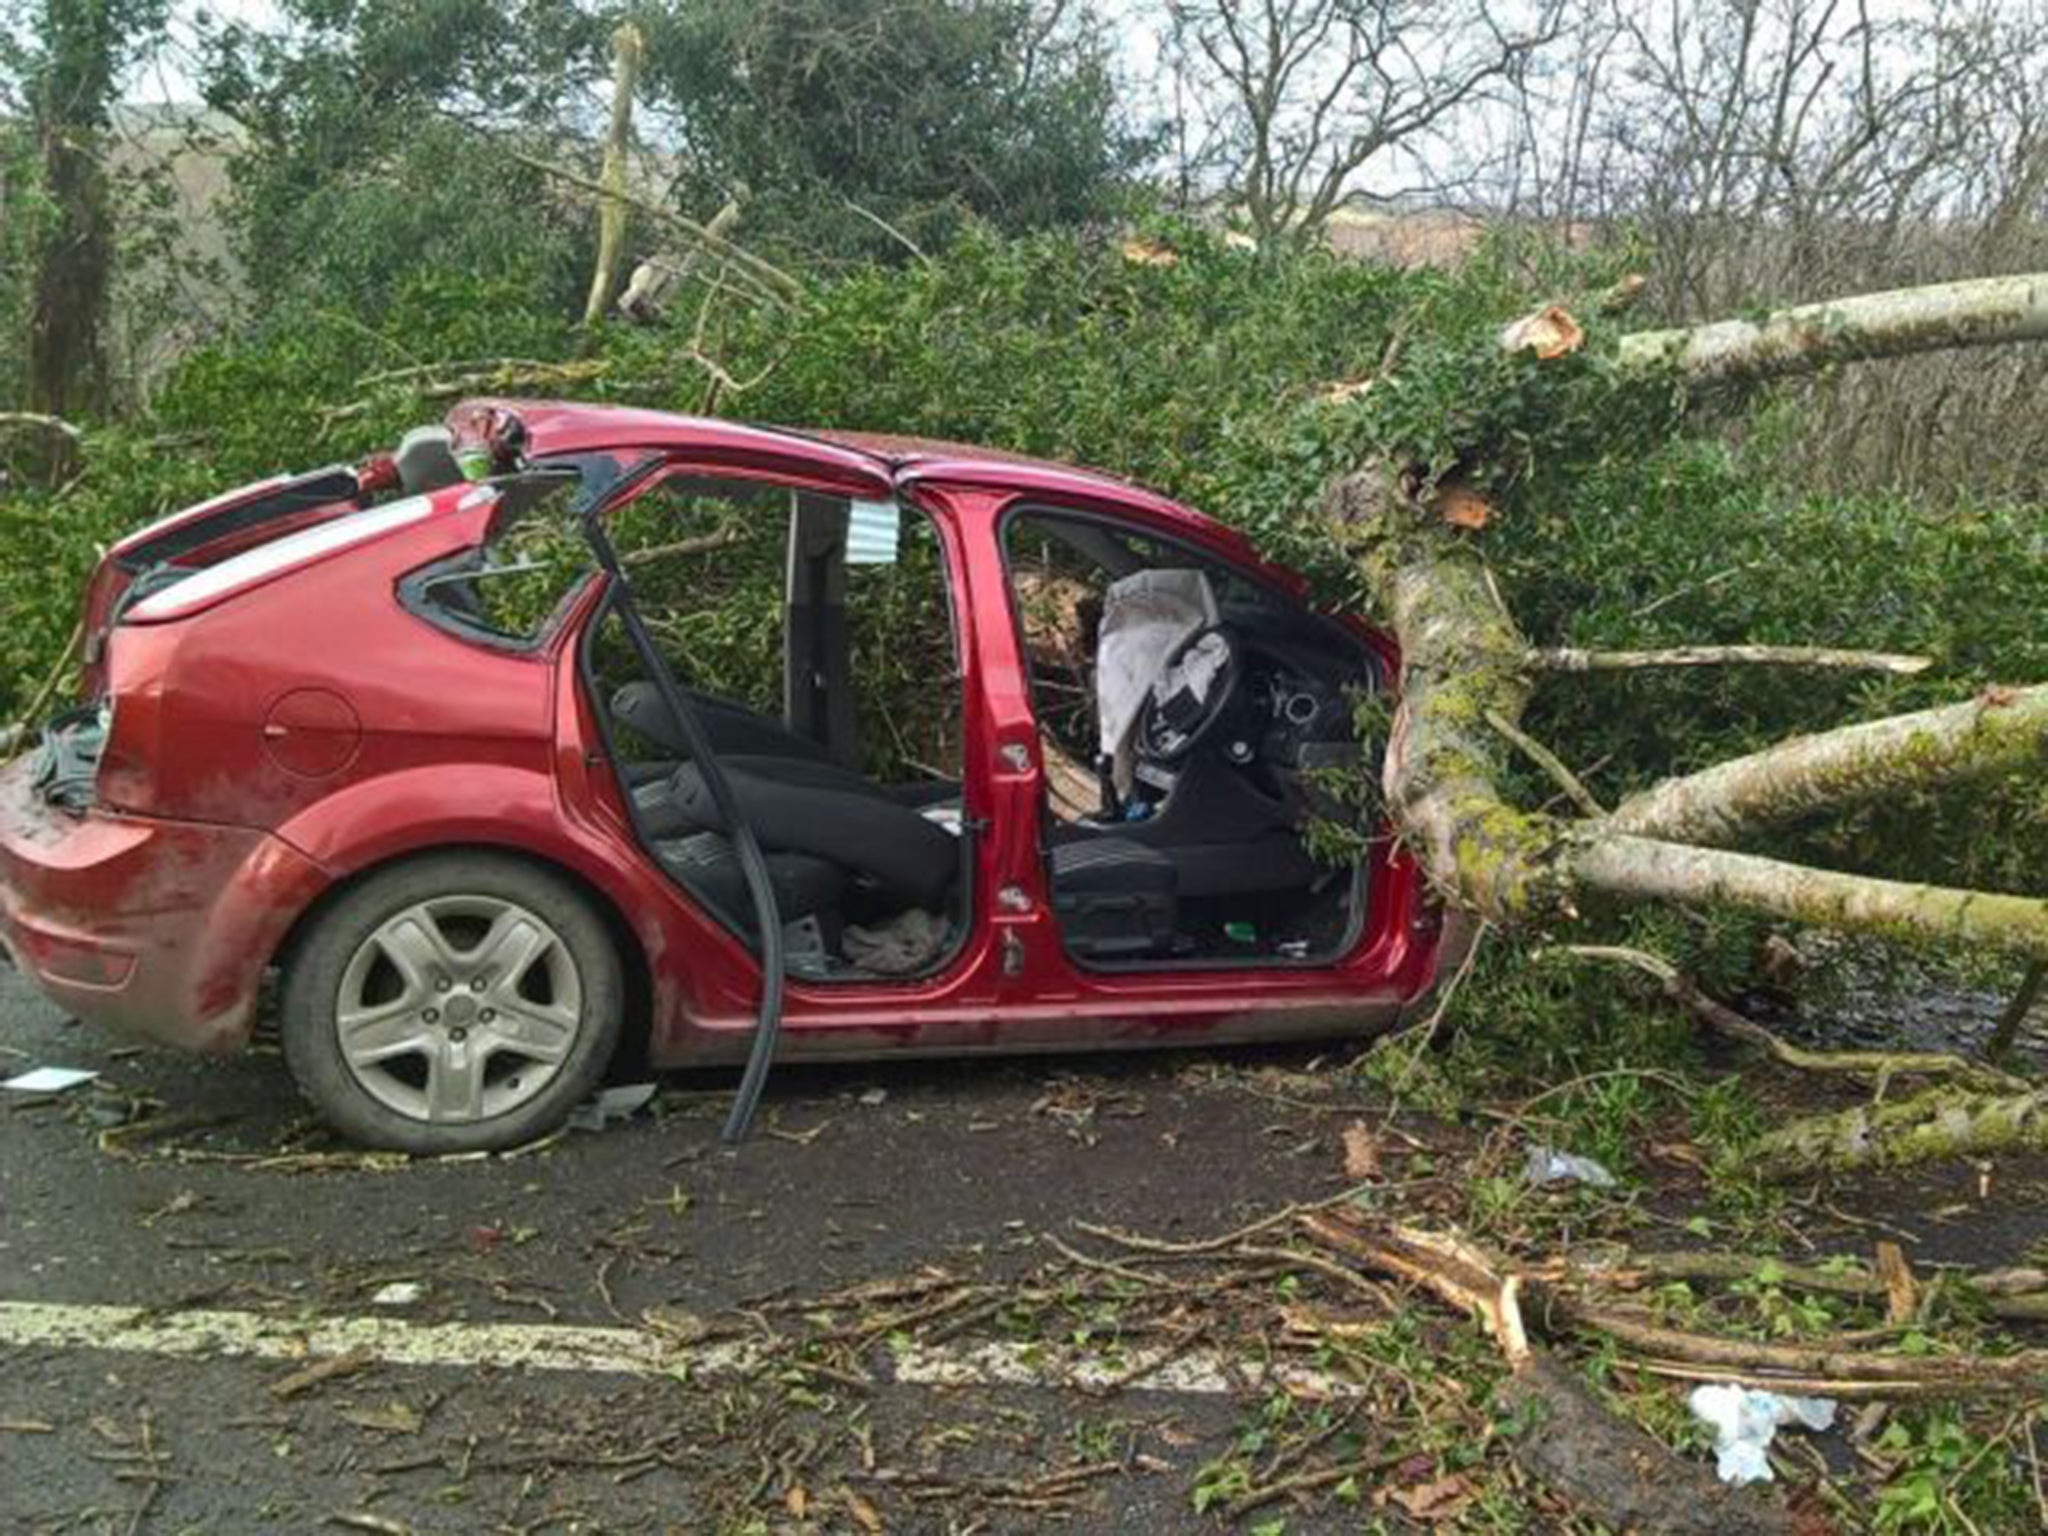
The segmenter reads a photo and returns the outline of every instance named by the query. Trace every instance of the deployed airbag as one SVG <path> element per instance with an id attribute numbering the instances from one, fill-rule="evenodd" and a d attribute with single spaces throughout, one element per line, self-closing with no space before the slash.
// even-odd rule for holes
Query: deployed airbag
<path id="1" fill-rule="evenodd" d="M 1106 591 L 1096 654 L 1096 686 L 1100 754 L 1111 763 L 1114 787 L 1120 797 L 1131 792 L 1135 766 L 1135 735 L 1146 701 L 1161 680 L 1173 651 L 1197 631 L 1218 621 L 1219 611 L 1207 576 L 1197 569 L 1147 569 L 1117 580 Z"/>

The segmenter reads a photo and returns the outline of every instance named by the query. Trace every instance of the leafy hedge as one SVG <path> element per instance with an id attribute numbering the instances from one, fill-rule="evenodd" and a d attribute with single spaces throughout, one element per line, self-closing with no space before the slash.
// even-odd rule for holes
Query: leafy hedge
<path id="1" fill-rule="evenodd" d="M 1775 452 L 1800 425 L 1773 402 L 1689 402 L 1659 380 L 1621 379 L 1605 361 L 1614 321 L 1592 319 L 1587 349 L 1555 364 L 1503 355 L 1493 341 L 1502 322 L 1554 298 L 1587 318 L 1622 258 L 1572 259 L 1497 244 L 1454 272 L 1398 271 L 1311 254 L 1254 256 L 1185 229 L 1161 228 L 1141 260 L 1113 241 L 1070 235 L 1011 241 L 972 234 L 932 264 L 861 270 L 816 286 L 798 314 L 715 306 L 700 332 L 697 293 L 677 298 L 674 325 L 580 336 L 516 287 L 441 276 L 410 281 L 388 313 L 366 319 L 316 312 L 281 314 L 241 344 L 194 357 L 171 378 L 149 419 L 93 432 L 83 479 L 59 493 L 17 490 L 0 502 L 0 719 L 13 714 L 61 650 L 94 548 L 124 528 L 252 475 L 366 452 L 445 408 L 421 386 L 481 358 L 586 359 L 579 396 L 700 410 L 712 385 L 690 342 L 751 388 L 718 404 L 748 419 L 938 435 L 1095 465 L 1153 485 L 1248 529 L 1275 556 L 1311 568 L 1332 603 L 1363 600 L 1313 515 L 1323 482 L 1378 453 L 1487 479 L 1504 512 L 1487 536 L 1510 603 L 1539 642 L 1627 646 L 1746 640 L 1926 651 L 1942 663 L 1923 679 L 1876 681 L 1752 669 L 1559 681 L 1544 691 L 1532 724 L 1604 794 L 1797 730 L 2048 677 L 2048 568 L 2036 509 L 1969 500 L 1932 511 L 1901 498 L 1818 500 L 1775 470 Z M 2048 806 L 2037 775 L 1953 805 L 1881 806 L 1808 839 L 1862 866 L 2038 888 Z"/>

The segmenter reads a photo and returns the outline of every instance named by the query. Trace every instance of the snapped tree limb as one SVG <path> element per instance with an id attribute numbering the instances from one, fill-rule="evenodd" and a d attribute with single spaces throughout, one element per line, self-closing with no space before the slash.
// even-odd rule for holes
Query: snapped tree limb
<path id="1" fill-rule="evenodd" d="M 2048 899 L 2001 892 L 1947 888 L 1819 869 L 1741 850 L 1746 839 L 1794 821 L 1867 802 L 2048 768 L 2048 686 L 1992 689 L 1969 701 L 1804 736 L 1647 788 L 1607 813 L 1559 759 L 1519 725 L 1539 673 L 1653 665 L 1785 664 L 1858 667 L 1905 675 L 1925 666 L 1922 657 L 1792 647 L 1706 647 L 1661 653 L 1537 650 L 1523 636 L 1490 577 L 1478 536 L 1497 520 L 1486 508 L 1448 508 L 1429 478 L 1403 465 L 1374 465 L 1337 481 L 1325 500 L 1326 521 L 1359 568 L 1402 649 L 1402 678 L 1384 761 L 1384 799 L 1394 828 L 1444 898 L 1504 928 L 1567 926 L 1589 898 L 1726 907 L 1837 929 L 1989 949 L 2048 966 Z M 1697 380 L 1777 378 L 1844 360 L 2048 337 L 2048 275 L 1946 285 L 1796 308 L 1764 319 L 1628 337 L 1623 363 L 1666 364 Z M 1973 1082 L 1994 1092 L 1947 1091 L 1780 1130 L 1765 1151 L 1774 1166 L 1866 1162 L 1991 1146 L 2048 1145 L 2048 1092 L 2019 1092 L 1990 1071 Z M 1516 750 L 1542 765 L 1584 816 L 1575 820 L 1514 805 L 1501 790 Z M 1529 346 L 1524 327 L 1508 327 L 1503 346 Z M 1550 331 L 1562 333 L 1564 320 L 1543 311 Z"/>
<path id="2" fill-rule="evenodd" d="M 1876 798 L 2048 766 L 2048 687 L 1988 692 L 1976 700 L 1804 737 L 1648 789 L 1607 815 L 1519 725 L 1539 670 L 1592 670 L 1602 653 L 1537 650 L 1524 638 L 1493 584 L 1476 535 L 1492 518 L 1446 520 L 1402 466 L 1372 466 L 1337 482 L 1325 502 L 1326 519 L 1367 580 L 1403 651 L 1403 676 L 1383 771 L 1386 802 L 1397 830 L 1446 898 L 1505 926 L 1571 920 L 1586 896 L 1723 905 L 1807 923 L 1981 947 L 2048 961 L 2048 903 L 2031 897 L 1914 884 L 1821 870 L 1731 849 L 1745 837 L 1798 818 Z M 1627 338 L 1623 361 L 1667 360 L 1693 375 L 1726 379 L 1781 376 L 1846 358 L 1904 354 L 1938 347 L 2048 337 L 2048 277 L 1992 280 L 1853 298 L 1748 321 Z M 1917 671 L 1921 658 L 1800 648 L 1729 647 L 1665 654 L 1680 665 L 1759 661 Z M 1512 805 L 1502 793 L 1510 750 L 1528 753 L 1562 784 L 1587 819 L 1573 822 Z M 1634 653 L 1625 664 L 1654 664 L 1655 653 Z"/>
<path id="3" fill-rule="evenodd" d="M 1547 670 L 1565 672 L 1622 671 L 1738 665 L 1768 665 L 1881 672 L 1892 675 L 1913 675 L 1927 670 L 1933 663 L 1928 657 L 1816 647 L 1767 645 L 1713 645 L 1644 650 L 1605 650 L 1562 647 L 1545 648 L 1532 653 L 1535 663 Z"/>
<path id="4" fill-rule="evenodd" d="M 614 66 L 613 95 L 600 179 L 606 193 L 599 206 L 599 243 L 582 323 L 586 328 L 599 323 L 608 308 L 616 285 L 626 230 L 628 206 L 623 197 L 627 189 L 627 155 L 630 147 L 634 93 L 645 48 L 639 27 L 627 21 L 613 32 L 612 42 Z"/>
<path id="5" fill-rule="evenodd" d="M 626 204 L 687 238 L 745 278 L 753 295 L 778 304 L 790 304 L 803 294 L 802 285 L 785 271 L 698 222 L 663 205 L 608 188 L 604 183 L 514 149 L 509 158 L 542 174 L 589 193 Z"/>
<path id="6" fill-rule="evenodd" d="M 1448 528 L 1387 472 L 1372 469 L 1335 485 L 1325 510 L 1374 590 L 1403 650 L 1403 679 L 1385 760 L 1384 791 L 1391 816 L 1440 892 L 1483 917 L 1509 926 L 1570 920 L 1591 893 L 1642 901 L 1715 903 L 1799 922 L 1963 944 L 2048 960 L 2048 902 L 2025 897 L 1903 883 L 1812 868 L 1715 847 L 1794 816 L 1894 789 L 1951 782 L 1967 773 L 2018 766 L 2048 751 L 2048 688 L 1806 738 L 1654 789 L 1607 817 L 1571 822 L 1511 805 L 1500 790 L 1531 689 L 1532 651 L 1502 604 L 1475 541 Z"/>
<path id="7" fill-rule="evenodd" d="M 2048 275 L 2029 274 L 1955 282 L 1837 299 L 1780 309 L 1759 320 L 1738 319 L 1689 328 L 1640 332 L 1622 339 L 1619 356 L 1623 365 L 1674 366 L 1683 376 L 1704 382 L 1749 380 L 1809 373 L 1835 363 L 2012 342 L 2048 340 Z"/>

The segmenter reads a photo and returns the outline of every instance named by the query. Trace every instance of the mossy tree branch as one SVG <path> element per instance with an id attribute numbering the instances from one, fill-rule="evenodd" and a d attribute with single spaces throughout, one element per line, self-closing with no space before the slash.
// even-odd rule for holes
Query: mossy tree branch
<path id="1" fill-rule="evenodd" d="M 1451 528 L 1383 469 L 1340 481 L 1329 496 L 1327 514 L 1381 601 L 1403 651 L 1402 687 L 1386 757 L 1384 794 L 1398 831 L 1417 852 L 1438 891 L 1481 916 L 1511 926 L 1570 920 L 1590 893 L 1643 901 L 1718 904 L 1801 922 L 2048 958 L 2048 902 L 2025 897 L 1891 881 L 1824 870 L 1727 850 L 1725 845 L 1783 820 L 1896 790 L 1929 787 L 2048 758 L 2048 688 L 2015 692 L 1796 741 L 1653 789 L 1608 816 L 1575 823 L 1513 806 L 1503 795 L 1508 750 L 1532 690 L 1533 653 L 1499 598 L 1473 536 Z"/>
<path id="2" fill-rule="evenodd" d="M 1485 508 L 1441 506 L 1426 477 L 1403 466 L 1374 465 L 1338 481 L 1325 498 L 1326 520 L 1367 581 L 1402 650 L 1402 678 L 1384 763 L 1385 801 L 1396 830 L 1444 898 L 1505 928 L 1565 926 L 1592 896 L 1639 902 L 1719 905 L 1830 928 L 1982 948 L 2048 964 L 2048 900 L 1997 892 L 1947 888 L 1818 869 L 1737 850 L 1747 838 L 1786 823 L 1865 802 L 2048 767 L 2048 687 L 1988 690 L 1974 700 L 1802 737 L 1648 788 L 1607 814 L 1587 795 L 1573 796 L 1586 819 L 1574 821 L 1516 806 L 1503 794 L 1511 750 L 1531 743 L 1519 725 L 1539 673 L 1594 669 L 1588 653 L 1540 652 L 1525 640 L 1492 581 L 1478 537 L 1497 518 Z M 1780 377 L 1851 359 L 2048 337 L 2048 277 L 1992 280 L 1842 300 L 1745 322 L 1629 337 L 1621 361 L 1719 381 Z M 2048 1145 L 2048 1091 L 1986 1094 L 1949 1091 L 1778 1131 L 1766 1153 L 1776 1166 L 1854 1162 L 2013 1144 Z M 1919 658 L 1774 648 L 1726 647 L 1674 654 L 1688 665 L 1753 660 L 1918 671 Z"/>

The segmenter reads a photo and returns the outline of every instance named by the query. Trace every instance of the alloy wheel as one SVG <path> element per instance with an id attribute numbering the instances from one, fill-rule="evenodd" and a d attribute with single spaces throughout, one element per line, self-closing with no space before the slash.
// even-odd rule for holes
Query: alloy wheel
<path id="1" fill-rule="evenodd" d="M 529 1101 L 555 1079 L 572 1053 L 583 1023 L 583 982 L 569 947 L 549 923 L 519 903 L 495 896 L 454 894 L 413 903 L 384 921 L 356 948 L 343 971 L 334 1016 L 337 1043 L 348 1071 L 368 1094 L 393 1111 L 424 1123 L 467 1124 L 501 1115 Z"/>

